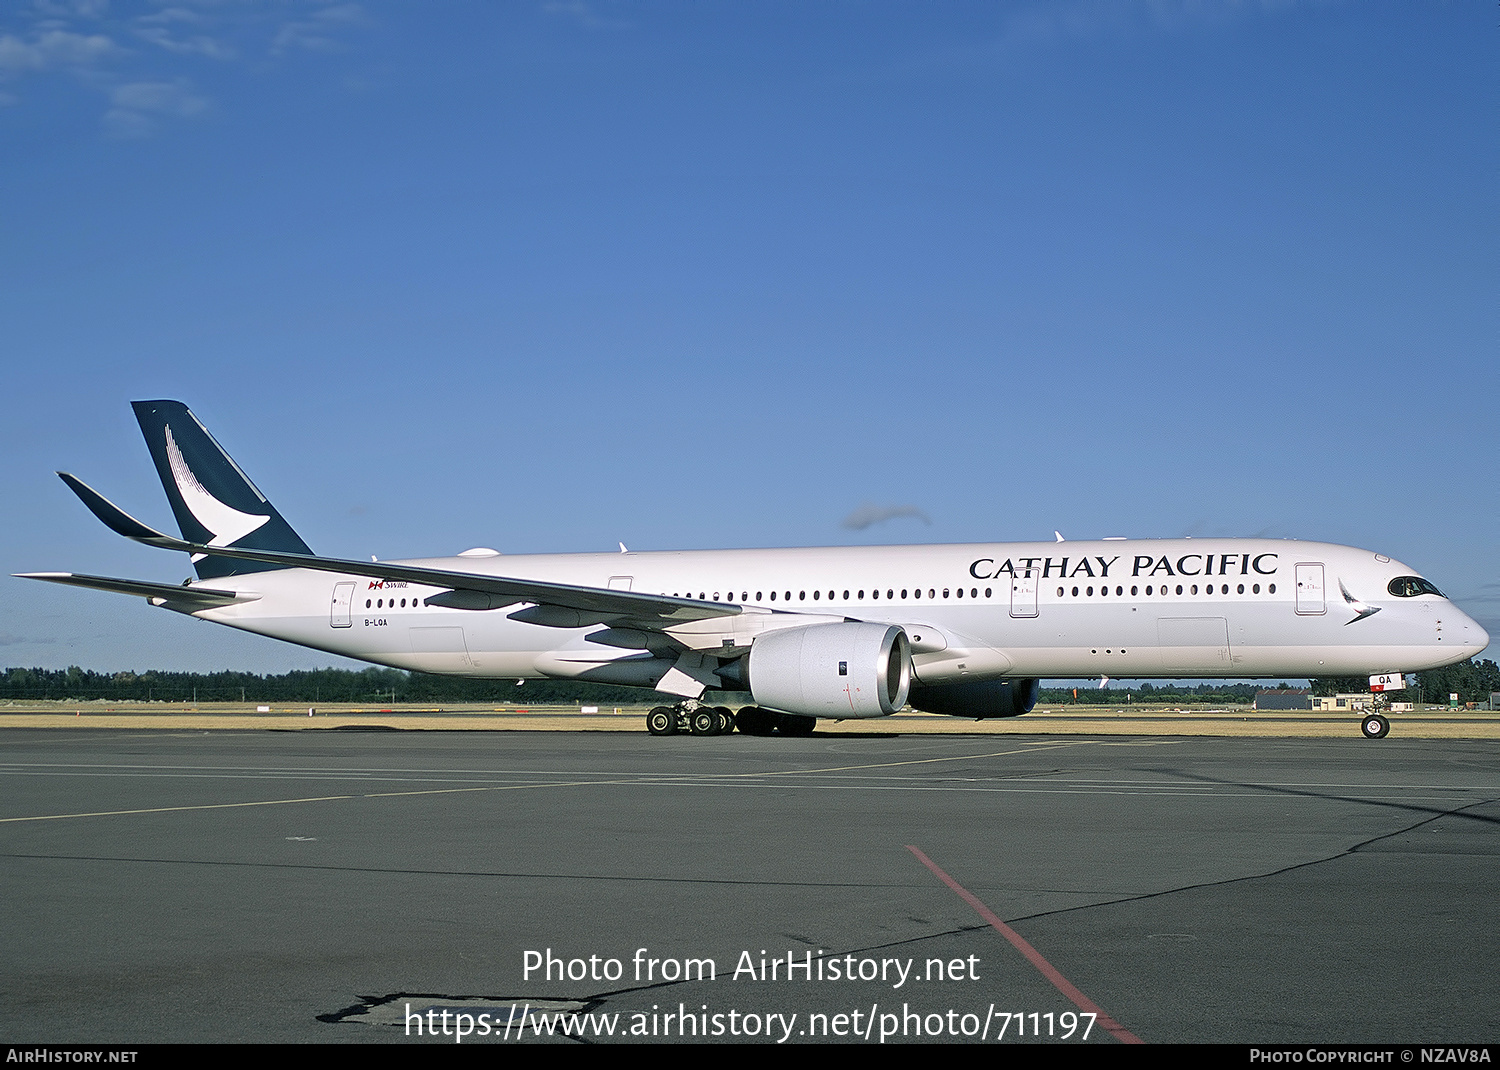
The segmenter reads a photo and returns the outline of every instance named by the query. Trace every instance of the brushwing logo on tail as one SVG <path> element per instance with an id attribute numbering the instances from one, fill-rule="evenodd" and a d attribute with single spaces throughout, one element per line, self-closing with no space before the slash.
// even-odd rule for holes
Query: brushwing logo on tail
<path id="1" fill-rule="evenodd" d="M 218 547 L 230 546 L 268 522 L 270 516 L 249 514 L 236 510 L 215 498 L 205 489 L 189 467 L 174 439 L 170 425 L 166 429 L 166 448 L 173 479 L 186 506 L 199 523 L 214 536 L 207 545 Z"/>

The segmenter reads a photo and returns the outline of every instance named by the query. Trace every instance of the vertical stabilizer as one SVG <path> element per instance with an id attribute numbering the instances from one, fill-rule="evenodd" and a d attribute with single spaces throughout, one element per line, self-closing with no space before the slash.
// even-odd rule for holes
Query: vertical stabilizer
<path id="1" fill-rule="evenodd" d="M 185 405 L 175 400 L 133 401 L 133 407 L 184 540 L 214 546 L 228 546 L 311 555 L 310 549 Z M 279 566 L 200 556 L 193 559 L 197 576 L 203 579 L 268 570 Z"/>

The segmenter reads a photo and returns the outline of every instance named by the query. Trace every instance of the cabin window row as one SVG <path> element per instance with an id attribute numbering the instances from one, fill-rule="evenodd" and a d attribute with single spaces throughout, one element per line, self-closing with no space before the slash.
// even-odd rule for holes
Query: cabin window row
<path id="1" fill-rule="evenodd" d="M 979 588 L 942 588 L 927 588 L 926 598 L 980 598 Z M 877 589 L 842 592 L 844 601 L 865 600 L 868 592 L 869 600 L 897 600 L 897 589 L 889 588 L 883 592 Z M 1070 589 L 1061 586 L 1056 589 L 1057 597 L 1095 597 L 1097 588 L 1075 586 Z M 763 590 L 755 592 L 754 601 L 787 602 L 794 601 L 793 591 L 770 591 L 768 598 Z M 408 599 L 366 599 L 365 608 L 408 608 Z M 734 601 L 734 592 L 698 592 L 697 599 L 701 601 Z M 1144 590 L 1147 596 L 1172 594 L 1172 590 L 1166 585 L 1147 585 Z M 899 590 L 899 599 L 923 598 L 923 589 L 907 589 Z M 1179 583 L 1174 590 L 1177 595 L 1201 593 L 1198 584 L 1185 587 Z M 820 589 L 810 592 L 811 601 L 822 601 L 825 593 Z M 1097 590 L 1098 597 L 1108 597 L 1111 592 L 1109 586 L 1100 586 Z M 808 601 L 809 591 L 796 591 L 795 601 Z M 1214 595 L 1216 586 L 1209 584 L 1202 589 L 1203 595 Z M 1116 585 L 1113 594 L 1121 598 L 1125 593 L 1124 585 Z M 838 592 L 830 589 L 826 594 L 827 601 L 836 601 Z M 1222 584 L 1217 592 L 1226 595 L 1230 593 L 1230 585 Z M 749 591 L 740 593 L 740 602 L 751 602 Z M 993 598 L 993 587 L 983 589 L 983 598 Z M 1251 585 L 1251 594 L 1261 594 L 1261 584 Z M 410 598 L 410 608 L 416 608 L 421 604 L 418 598 Z M 1246 594 L 1246 584 L 1237 584 L 1236 593 Z M 1129 595 L 1139 596 L 1141 588 L 1132 585 Z M 673 597 L 694 598 L 691 591 L 684 595 L 674 592 Z M 1275 594 L 1277 586 L 1273 583 L 1267 586 L 1267 593 Z"/>
<path id="2" fill-rule="evenodd" d="M 1075 586 L 1070 589 L 1060 586 L 1056 588 L 1057 597 L 1093 597 L 1096 593 L 1095 587 L 1089 586 L 1082 588 Z M 1166 596 L 1174 592 L 1168 585 L 1162 584 L 1157 590 L 1156 585 L 1147 585 L 1144 590 L 1146 596 L 1157 595 Z M 1200 592 L 1200 587 L 1196 584 L 1185 586 L 1179 583 L 1175 588 L 1175 594 L 1180 595 L 1188 594 L 1197 596 Z M 1202 594 L 1206 596 L 1216 594 L 1216 586 L 1209 583 L 1203 587 Z M 1223 584 L 1218 586 L 1217 593 L 1225 595 L 1230 594 L 1230 584 Z M 1111 592 L 1109 587 L 1105 585 L 1098 588 L 1098 596 L 1103 597 L 1109 596 Z M 1125 590 L 1122 584 L 1114 587 L 1114 595 L 1118 597 L 1124 596 Z M 1246 593 L 1246 584 L 1237 584 L 1235 593 L 1242 595 Z M 1251 594 L 1261 594 L 1261 584 L 1251 584 Z M 1141 592 L 1139 586 L 1130 586 L 1130 596 L 1138 596 Z M 1276 594 L 1276 586 L 1273 582 L 1266 587 L 1269 594 Z"/>
<path id="3" fill-rule="evenodd" d="M 806 590 L 793 591 L 755 591 L 753 602 L 823 601 L 839 601 L 839 591 L 817 589 L 810 592 Z M 842 591 L 842 602 L 863 601 L 867 597 L 873 601 L 898 599 L 898 591 L 894 587 L 883 591 L 876 589 L 846 589 Z M 927 588 L 925 597 L 932 599 L 966 598 L 975 599 L 981 597 L 980 589 L 976 588 Z M 700 592 L 695 595 L 698 601 L 734 601 L 735 592 Z M 899 589 L 899 598 L 904 600 L 924 598 L 923 589 Z M 672 597 L 695 598 L 694 592 L 672 592 Z M 749 591 L 742 591 L 738 599 L 742 603 L 752 601 Z M 983 598 L 994 598 L 994 589 L 988 587 L 983 590 Z"/>

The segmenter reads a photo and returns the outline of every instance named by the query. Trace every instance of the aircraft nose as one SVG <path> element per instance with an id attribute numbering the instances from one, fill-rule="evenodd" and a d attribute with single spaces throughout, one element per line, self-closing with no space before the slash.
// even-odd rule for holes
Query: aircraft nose
<path id="1" fill-rule="evenodd" d="M 1463 612 L 1459 611 L 1459 621 L 1456 630 L 1460 644 L 1469 657 L 1473 657 L 1484 651 L 1490 644 L 1490 636 L 1484 627 Z"/>

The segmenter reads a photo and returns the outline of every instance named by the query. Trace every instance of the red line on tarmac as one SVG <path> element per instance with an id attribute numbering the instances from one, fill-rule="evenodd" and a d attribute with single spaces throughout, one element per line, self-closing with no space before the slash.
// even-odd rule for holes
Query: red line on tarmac
<path id="1" fill-rule="evenodd" d="M 1003 936 L 1025 957 L 1065 996 L 1082 1011 L 1098 1015 L 1095 1021 L 1123 1043 L 1138 1044 L 1145 1043 L 1126 1029 L 1085 996 L 1039 953 L 1034 947 L 990 910 L 984 903 L 953 879 L 916 846 L 907 845 L 907 849 L 936 876 L 974 909 L 982 919 Z"/>

